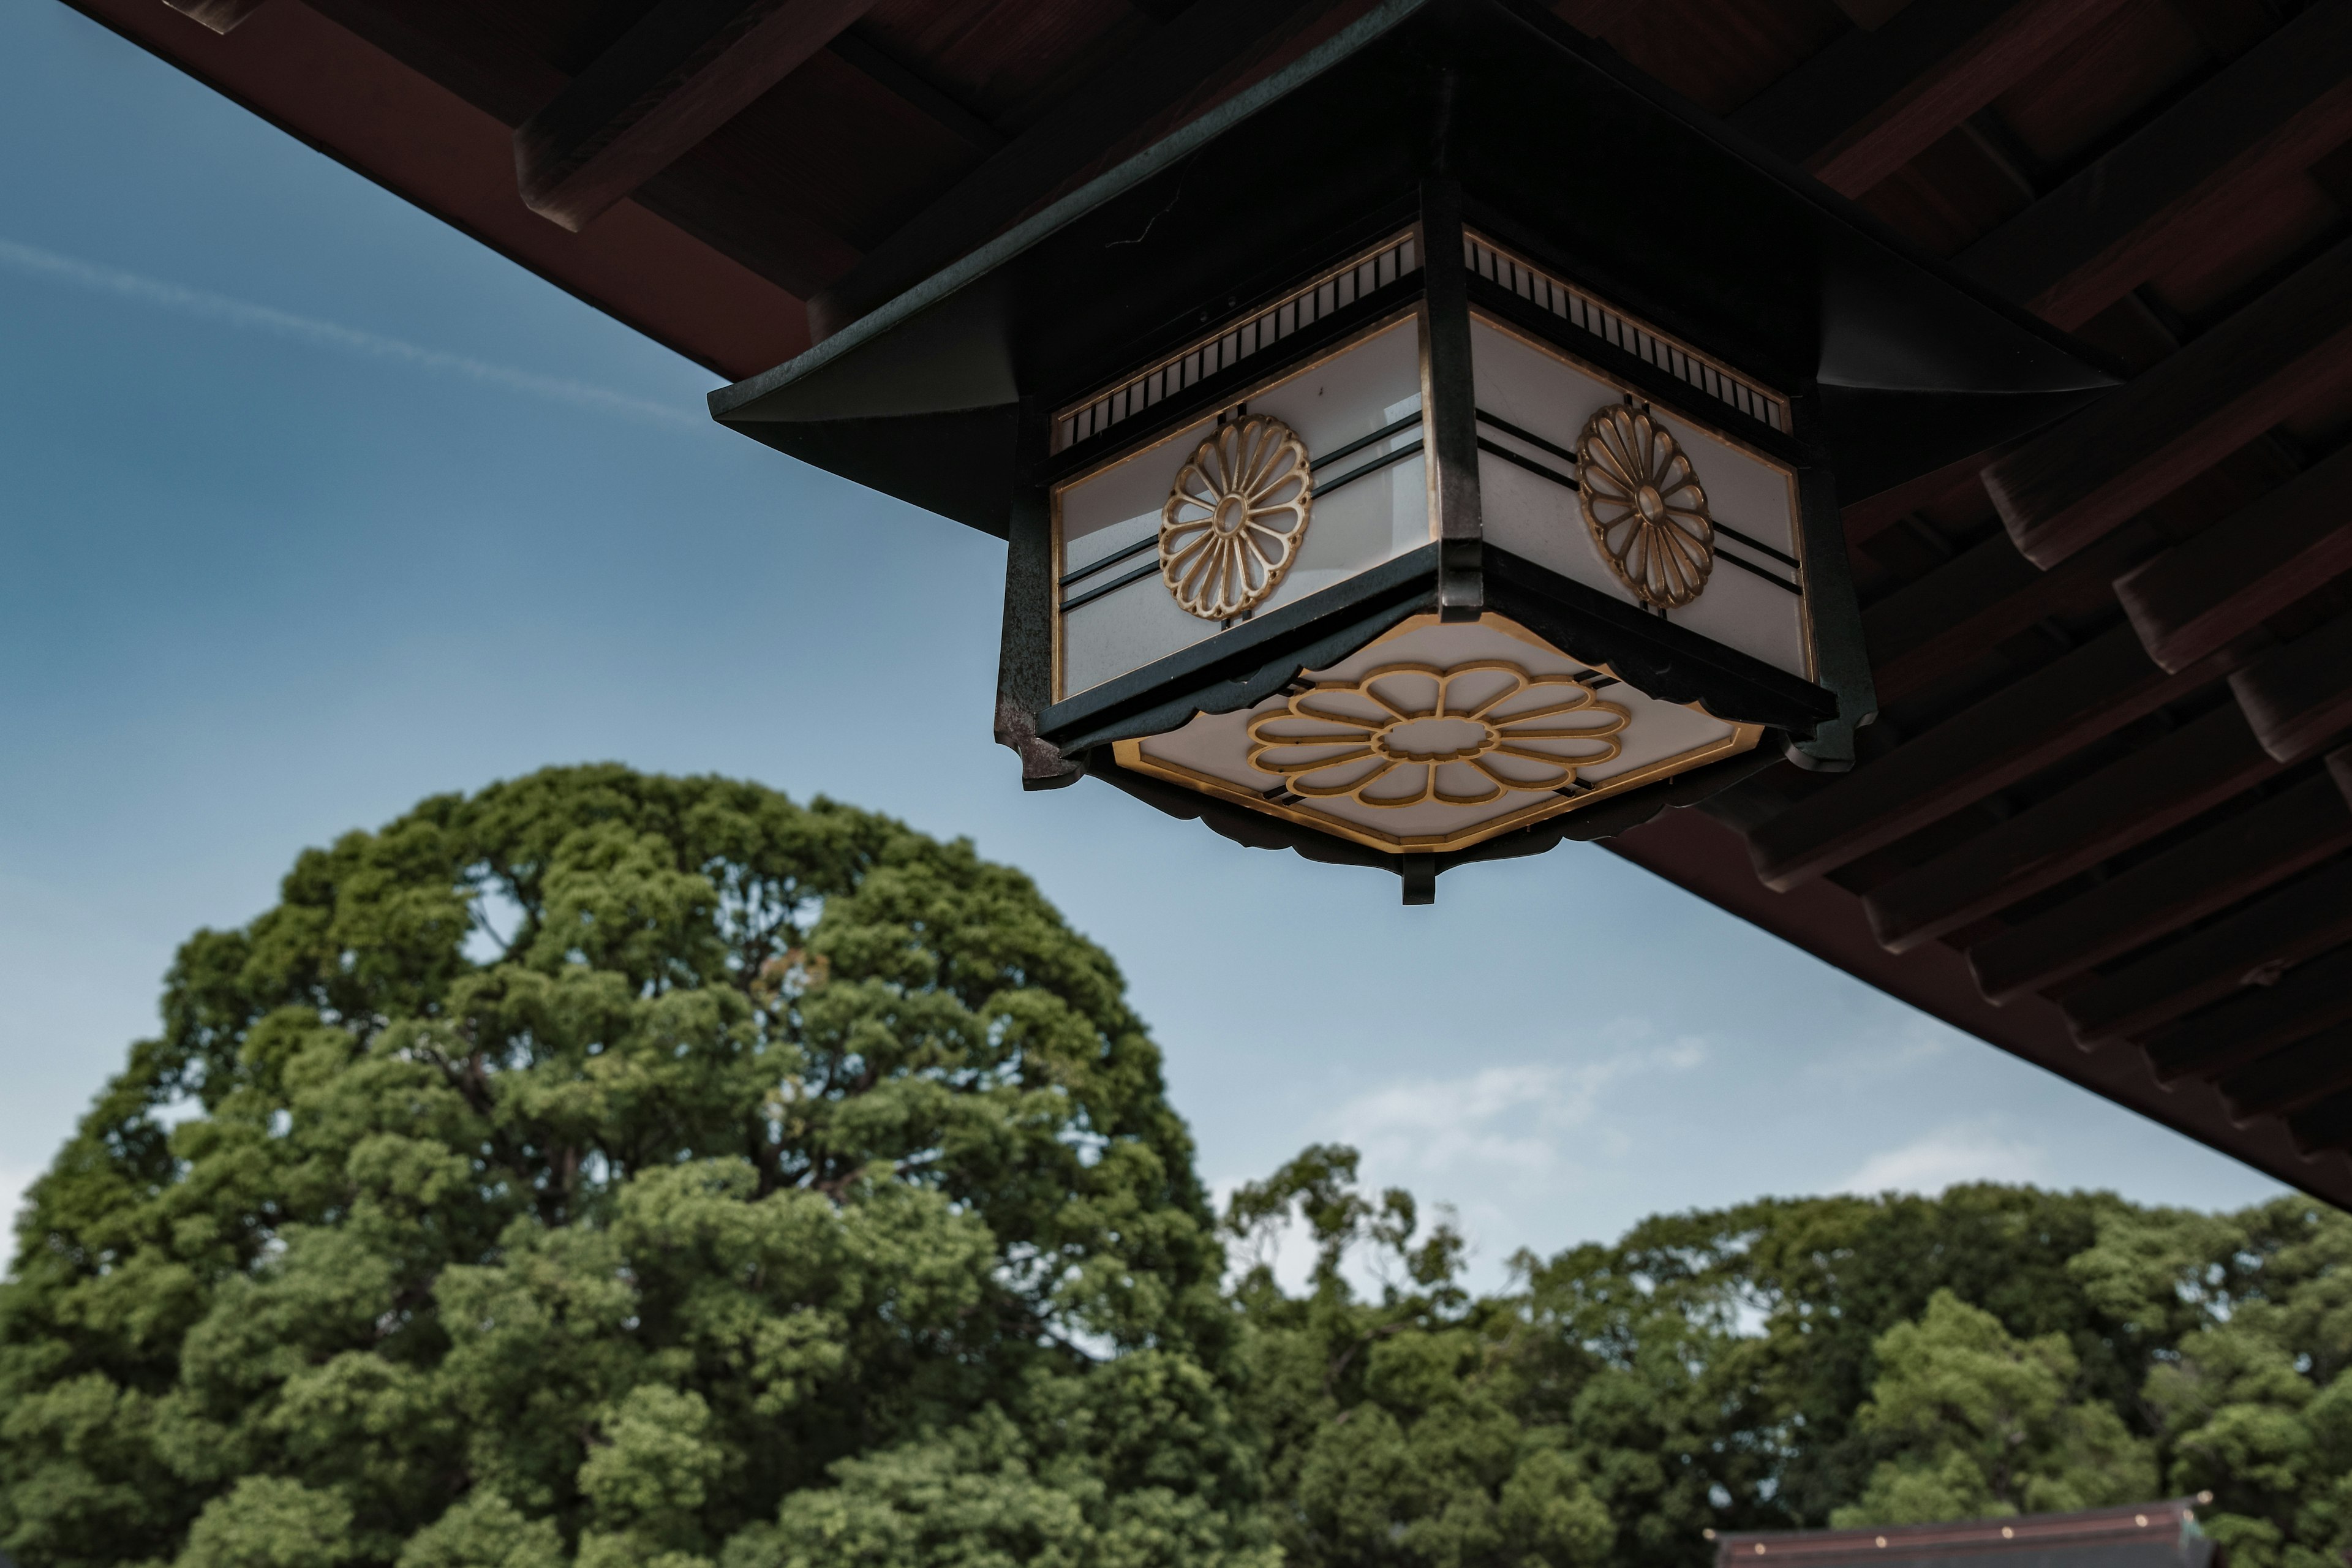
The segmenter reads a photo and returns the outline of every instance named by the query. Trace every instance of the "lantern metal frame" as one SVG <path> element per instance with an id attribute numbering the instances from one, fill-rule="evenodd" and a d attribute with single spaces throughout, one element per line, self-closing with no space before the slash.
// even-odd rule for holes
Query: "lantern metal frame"
<path id="1" fill-rule="evenodd" d="M 1021 756 L 1025 787 L 1054 788 L 1088 773 L 1241 841 L 1402 871 L 1416 902 L 1445 867 L 1607 834 L 1718 789 L 1784 753 L 1813 768 L 1846 767 L 1875 706 L 1838 508 L 2070 412 L 2116 380 L 2096 355 L 1974 286 L 1524 0 L 1386 0 L 1335 37 L 786 364 L 712 395 L 715 417 L 797 457 L 1008 539 L 996 733 Z M 1120 764 L 1121 745 L 1262 702 L 1416 617 L 1500 619 L 1662 702 L 1699 704 L 1765 742 L 1734 756 L 1461 847 L 1407 849 L 1360 843 L 1275 804 L 1244 804 Z M 1060 495 L 1077 479 L 1249 402 L 1251 395 L 1409 317 L 1419 336 L 1430 542 L 1083 690 L 1065 690 Z M 1698 635 L 1651 609 L 1563 576 L 1484 537 L 1478 477 L 1485 436 L 1474 383 L 1473 321 L 1491 324 L 1788 472 L 1796 491 L 1793 574 L 1803 596 L 1811 662 L 1801 676 Z M 1330 284 L 1331 308 L 1296 311 L 1240 353 L 1221 345 Z M 1408 243 L 1414 265 L 1381 269 L 1377 259 Z M 1501 456 L 1526 468 L 1541 454 L 1516 441 Z M 1119 396 L 1116 419 L 1082 416 Z"/>

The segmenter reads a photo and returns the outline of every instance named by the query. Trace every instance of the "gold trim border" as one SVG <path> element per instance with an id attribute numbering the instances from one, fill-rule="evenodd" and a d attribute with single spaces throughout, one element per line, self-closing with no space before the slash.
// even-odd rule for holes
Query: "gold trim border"
<path id="1" fill-rule="evenodd" d="M 1757 746 L 1765 727 L 1724 720 L 1697 704 L 1684 704 L 1711 720 L 1731 725 L 1735 733 L 1719 742 L 1650 763 L 1572 798 L 1555 796 L 1450 835 L 1384 835 L 1305 805 L 1277 805 L 1252 790 L 1181 764 L 1149 756 L 1141 749 L 1148 737 L 1113 742 L 1113 758 L 1121 768 L 1189 787 L 1217 799 L 1391 854 L 1444 852 L 1469 847 L 1506 833 L 1620 795 L 1655 781 L 1746 752 Z M 1569 656 L 1509 618 L 1488 612 L 1478 623 L 1559 658 Z M 1412 631 L 1442 624 L 1436 615 L 1411 617 L 1365 646 L 1368 649 Z M 1614 677 L 1605 664 L 1590 667 Z"/>
<path id="2" fill-rule="evenodd" d="M 1220 407 L 1204 411 L 1199 418 L 1125 449 L 1108 454 L 1080 470 L 1055 482 L 1050 489 L 1051 686 L 1055 702 L 1076 694 L 1066 689 L 1063 577 L 1066 572 L 1063 500 L 1068 490 L 1126 463 L 1177 442 L 1204 421 L 1213 425 L 1228 412 L 1273 389 L 1312 373 L 1372 339 L 1412 321 L 1416 325 L 1419 367 L 1426 383 L 1427 340 L 1425 301 L 1416 300 L 1373 322 L 1367 324 L 1308 361 L 1268 373 Z M 1423 460 L 1427 461 L 1428 432 L 1424 386 Z M 1431 537 L 1435 538 L 1436 525 L 1433 500 L 1428 523 Z M 1208 637 L 1222 635 L 1223 627 L 1208 632 Z"/>
<path id="3" fill-rule="evenodd" d="M 1049 448 L 1054 454 L 1070 448 L 1054 443 L 1061 425 L 1098 402 L 1110 398 L 1253 323 L 1318 291 L 1322 287 L 1411 243 L 1418 258 L 1411 271 L 1399 271 L 1398 280 L 1425 270 L 1426 247 L 1420 225 L 1414 222 L 1385 240 L 1364 248 L 1347 260 L 1326 268 L 1304 283 L 1276 294 L 1272 303 L 1228 317 L 1219 326 L 1138 371 L 1127 374 L 1053 412 L 1049 426 Z"/>
<path id="4" fill-rule="evenodd" d="M 1472 322 L 1484 325 L 1562 363 L 1654 409 L 1661 408 L 1676 419 L 1695 428 L 1709 439 L 1752 460 L 1780 477 L 1787 493 L 1790 539 L 1799 561 L 1800 584 L 1803 591 L 1798 595 L 1805 663 L 1803 679 L 1818 683 L 1817 629 L 1814 623 L 1810 554 L 1807 544 L 1798 473 L 1790 465 L 1734 435 L 1723 431 L 1680 404 L 1662 404 L 1652 395 L 1577 356 L 1572 351 L 1499 319 L 1477 306 L 1471 307 Z"/>
<path id="5" fill-rule="evenodd" d="M 1570 281 L 1553 269 L 1529 261 L 1527 258 L 1480 231 L 1465 228 L 1465 261 L 1471 271 L 1604 342 L 1610 342 L 1607 333 L 1581 324 L 1480 271 L 1469 247 L 1478 247 L 1561 293 L 1579 299 L 1588 310 L 1612 318 L 1693 363 L 1713 372 L 1717 380 L 1746 391 L 1752 400 L 1768 405 L 1774 417 L 1760 417 L 1741 407 L 1736 398 L 1714 392 L 1675 368 L 1624 344 L 1611 344 L 1661 370 L 1695 391 L 1755 418 L 1784 436 L 1790 433 L 1791 416 L 1789 398 L 1759 380 L 1661 330 L 1589 289 Z"/>

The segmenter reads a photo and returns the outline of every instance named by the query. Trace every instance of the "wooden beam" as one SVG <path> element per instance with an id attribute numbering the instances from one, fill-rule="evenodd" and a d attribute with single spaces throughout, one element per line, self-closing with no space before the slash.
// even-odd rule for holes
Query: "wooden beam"
<path id="1" fill-rule="evenodd" d="M 2271 892 L 2190 936 L 2160 948 L 2063 997 L 2060 1005 L 2077 1040 L 2087 1046 L 2140 1034 L 2250 987 L 2274 985 L 2295 965 L 2352 939 L 2352 863 L 2339 859 L 2327 868 Z"/>
<path id="2" fill-rule="evenodd" d="M 2352 1142 L 2352 1095 L 2340 1096 L 2286 1119 L 2292 1138 L 2297 1148 L 2306 1158 L 2343 1149 Z"/>
<path id="3" fill-rule="evenodd" d="M 227 35 L 262 5 L 267 0 L 164 0 L 171 8 L 191 18 L 217 35 Z"/>
<path id="4" fill-rule="evenodd" d="M 505 198 L 511 162 L 510 130 L 562 90 L 570 78 L 497 26 L 492 17 L 478 7 L 439 7 L 427 17 L 394 0 L 303 0 L 304 6 L 360 37 L 442 89 L 501 123 L 499 195 Z"/>
<path id="5" fill-rule="evenodd" d="M 2300 170 L 2352 136 L 2352 0 L 2326 0 L 2283 26 L 2042 199 L 1958 257 L 1962 270 L 2061 326 L 2073 331 L 2179 257 L 2182 247 L 2218 251 L 2236 242 L 2241 205 L 2272 200 L 2276 180 Z"/>
<path id="6" fill-rule="evenodd" d="M 2150 661 L 2128 626 L 2119 626 L 1807 797 L 1754 828 L 1749 839 L 1757 873 L 1769 886 L 1783 891 L 1892 843 L 2023 778 L 2203 683 L 2202 675 L 2168 676 Z"/>
<path id="7" fill-rule="evenodd" d="M 2040 566 L 2054 567 L 2297 409 L 2311 397 L 2352 378 L 2352 240 L 2333 247 L 2254 302 L 2119 390 L 1984 470 L 1984 483 L 2020 551 Z"/>
<path id="8" fill-rule="evenodd" d="M 2306 1157 L 2330 1150 L 2339 1150 L 2352 1144 L 2352 1091 L 2339 1090 L 2288 1115 L 2287 1121 L 2293 1142 Z M 2315 1065 L 2314 1076 L 2326 1081 L 2342 1078 L 2346 1060 L 2352 1058 L 2352 1033 L 2332 1030 L 2306 1044 L 2325 1049 L 2332 1047 L 2336 1061 L 2330 1065 Z"/>
<path id="9" fill-rule="evenodd" d="M 1871 605 L 1863 621 L 1880 702 L 1892 703 L 1971 661 L 2006 638 L 2044 619 L 2105 603 L 2114 574 L 2155 548 L 2134 531 L 2125 529 L 2053 571 L 2044 573 L 2020 555 L 2004 533 L 1998 533 L 1948 563 Z"/>
<path id="10" fill-rule="evenodd" d="M 875 0 L 661 0 L 554 99 L 514 132 L 517 179 L 525 205 L 563 227 L 576 232 L 722 126 L 829 43 L 873 4 Z"/>
<path id="11" fill-rule="evenodd" d="M 2263 750 L 2236 706 L 2226 702 L 2198 720 L 2106 766 L 1970 840 L 1874 889 L 1864 900 L 1875 934 L 1891 952 L 1904 952 L 2055 885 L 2212 808 L 2278 771 L 2280 764 Z"/>
<path id="12" fill-rule="evenodd" d="M 2352 1024 L 2337 1026 L 2263 1058 L 2221 1080 L 2219 1087 L 2239 1121 L 2248 1121 L 2258 1116 L 2284 1114 L 2312 1106 L 2352 1087 Z"/>
<path id="13" fill-rule="evenodd" d="M 2147 1051 L 2152 1069 L 2162 1082 L 2221 1077 L 2283 1047 L 2352 1018 L 2352 948 L 2342 948 L 2299 966 L 2273 986 L 2247 986 L 2238 996 L 2199 1016 L 2167 1026 L 2147 1041 Z"/>
<path id="14" fill-rule="evenodd" d="M 1181 102 L 1195 100 L 1206 83 L 1246 60 L 1261 44 L 1329 7 L 1334 0 L 1196 0 L 1172 21 L 1151 29 L 1135 46 L 1079 86 L 981 166 L 917 215 L 810 302 L 811 331 L 820 341 L 983 244 L 1120 141 Z"/>
<path id="15" fill-rule="evenodd" d="M 497 195 L 502 206 L 523 214 L 533 230 L 549 227 L 512 199 L 513 154 L 511 129 L 565 90 L 571 79 L 518 46 L 476 7 L 445 6 L 421 16 L 410 6 L 376 0 L 304 0 L 308 9 L 323 15 L 503 123 Z M 677 163 L 633 194 L 635 204 L 727 258 L 777 285 L 797 302 L 854 263 L 858 252 L 797 206 L 773 202 L 747 187 L 739 172 L 701 159 Z"/>
<path id="16" fill-rule="evenodd" d="M 2232 691 L 2266 750 L 2284 762 L 2292 762 L 2313 752 L 2352 725 L 2352 614 L 2342 616 L 2230 677 Z"/>
<path id="17" fill-rule="evenodd" d="M 805 204 L 772 200 L 752 170 L 713 159 L 689 158 L 671 166 L 635 192 L 629 203 L 658 216 L 803 299 L 856 260 L 858 250 L 814 219 Z"/>
<path id="18" fill-rule="evenodd" d="M 1995 535 L 1871 605 L 1862 616 L 1874 685 L 1883 703 L 1892 702 L 1983 651 L 2001 637 L 2039 621 L 2046 612 L 2031 613 L 1989 636 L 1979 636 L 1981 617 L 2035 592 L 2048 576 L 2019 554 L 2004 535 Z"/>
<path id="19" fill-rule="evenodd" d="M 1980 492 L 1979 472 L 1985 462 L 2007 448 L 1998 447 L 1990 453 L 1977 452 L 1934 471 L 1842 506 L 1842 520 L 1849 545 L 1859 545 L 1900 522 L 1904 518 L 1923 510 L 1949 505 L 1963 498 L 1971 503 Z"/>
<path id="20" fill-rule="evenodd" d="M 2166 669 L 2178 670 L 2204 658 L 2339 574 L 2352 571 L 2352 447 L 2347 447 L 2239 512 L 2116 580 L 2115 592 L 2153 659 Z"/>
<path id="21" fill-rule="evenodd" d="M 835 37 L 829 47 L 843 60 L 983 155 L 992 154 L 1005 145 L 1006 137 L 974 112 L 856 31 L 847 31 Z"/>
<path id="22" fill-rule="evenodd" d="M 76 8 L 295 138 L 587 303 L 729 380 L 743 378 L 807 347 L 802 300 L 668 222 L 633 205 L 613 213 L 592 237 L 567 234 L 530 215 L 513 195 L 512 121 L 488 110 L 464 89 L 409 59 L 310 4 L 267 4 L 231 37 L 217 37 L 151 0 L 75 0 Z M 471 28 L 473 7 L 439 7 Z"/>
<path id="23" fill-rule="evenodd" d="M 1979 986 L 1990 1000 L 2001 1005 L 2058 983 L 2239 902 L 2352 846 L 2352 805 L 2330 779 L 2317 776 L 2290 788 L 2063 903 L 1971 947 L 1967 954 Z"/>
<path id="24" fill-rule="evenodd" d="M 2105 16 L 2120 8 L 2123 0 L 1915 0 L 1883 26 L 1847 34 L 1731 116 L 1731 121 L 1846 196 L 1861 195 L 1978 112 Z"/>

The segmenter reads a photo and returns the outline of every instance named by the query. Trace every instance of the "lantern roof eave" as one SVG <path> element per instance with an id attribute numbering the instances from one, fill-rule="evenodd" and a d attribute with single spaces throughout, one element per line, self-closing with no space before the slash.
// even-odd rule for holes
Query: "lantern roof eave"
<path id="1" fill-rule="evenodd" d="M 1013 479 L 1013 411 L 1022 397 L 1082 398 L 1108 370 L 1104 344 L 1145 359 L 1266 298 L 1307 271 L 1409 223 L 1414 189 L 1433 166 L 1456 174 L 1467 215 L 1666 331 L 1717 346 L 1744 370 L 1793 395 L 1818 397 L 1817 437 L 1850 501 L 2062 416 L 2116 382 L 2096 354 L 1961 276 L 1798 172 L 1518 0 L 1389 0 L 1297 61 L 1100 175 L 794 358 L 709 395 L 714 418 L 818 467 L 996 535 L 1004 533 Z"/>

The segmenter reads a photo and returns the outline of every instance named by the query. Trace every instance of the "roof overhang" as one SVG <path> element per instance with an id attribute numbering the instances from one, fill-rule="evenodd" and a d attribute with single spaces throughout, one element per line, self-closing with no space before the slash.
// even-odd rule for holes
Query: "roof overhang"
<path id="1" fill-rule="evenodd" d="M 991 533 L 1004 533 L 1013 484 L 1013 411 L 1024 395 L 1052 401 L 1082 395 L 1106 371 L 1105 344 L 1143 360 L 1296 279 L 1304 258 L 1329 260 L 1408 220 L 1418 182 L 1439 169 L 1461 181 L 1466 216 L 1503 238 L 1570 260 L 1580 281 L 1772 384 L 1818 397 L 1819 430 L 1847 499 L 1873 493 L 2062 416 L 2116 383 L 2065 335 L 1981 290 L 1801 174 L 1643 79 L 1547 14 L 1512 0 L 1391 0 L 1290 67 L 1164 139 L 794 359 L 710 395 L 713 416 L 794 457 Z"/>

